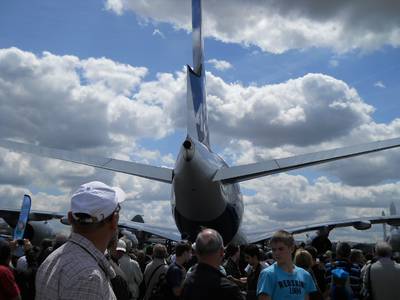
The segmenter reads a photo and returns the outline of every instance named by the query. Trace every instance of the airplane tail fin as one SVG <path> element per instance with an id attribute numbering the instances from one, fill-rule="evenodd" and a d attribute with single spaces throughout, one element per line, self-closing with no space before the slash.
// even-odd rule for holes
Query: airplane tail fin
<path id="1" fill-rule="evenodd" d="M 14 240 L 19 240 L 23 239 L 25 231 L 26 226 L 28 219 L 31 207 L 31 199 L 29 195 L 24 195 L 24 197 L 22 203 L 21 209 L 18 221 L 14 231 L 14 237 L 13 235 Z"/>
<path id="2" fill-rule="evenodd" d="M 141 223 L 145 223 L 143 217 L 140 215 L 135 215 L 131 220 L 131 221 Z"/>
<path id="3" fill-rule="evenodd" d="M 387 239 L 387 232 L 386 223 L 382 223 L 383 229 L 383 240 L 386 241 Z M 383 218 L 385 216 L 385 212 L 383 211 L 382 210 L 382 214 Z"/>
<path id="4" fill-rule="evenodd" d="M 396 215 L 396 207 L 394 203 L 395 202 L 391 202 L 390 207 L 390 215 Z"/>
<path id="5" fill-rule="evenodd" d="M 391 216 L 394 215 L 398 214 L 397 213 L 397 210 L 395 205 L 394 202 L 391 202 L 389 210 Z M 391 226 L 390 230 L 391 228 L 391 230 L 396 229 L 399 227 L 397 226 Z"/>
<path id="6" fill-rule="evenodd" d="M 187 69 L 187 130 L 189 136 L 198 140 L 208 147 L 210 146 L 209 139 L 208 121 L 206 100 L 205 81 L 204 56 L 204 45 L 202 33 L 202 9 L 201 0 L 192 0 L 192 19 L 193 53 L 193 69 L 188 64 Z"/>

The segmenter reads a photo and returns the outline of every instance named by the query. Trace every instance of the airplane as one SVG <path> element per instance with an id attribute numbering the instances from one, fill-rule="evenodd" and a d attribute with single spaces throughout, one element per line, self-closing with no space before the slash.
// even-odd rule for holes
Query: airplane
<path id="1" fill-rule="evenodd" d="M 187 66 L 187 135 L 182 144 L 175 164 L 174 169 L 114 159 L 82 155 L 74 152 L 7 140 L 0 140 L 0 147 L 6 148 L 12 151 L 23 152 L 76 163 L 128 174 L 171 184 L 171 210 L 177 228 L 170 228 L 132 221 L 120 221 L 120 227 L 135 229 L 151 233 L 172 240 L 177 241 L 183 238 L 194 241 L 199 231 L 204 227 L 213 228 L 221 234 L 225 245 L 230 242 L 239 243 L 251 243 L 268 239 L 272 233 L 262 229 L 258 232 L 245 232 L 241 227 L 244 209 L 243 198 L 240 189 L 239 183 L 243 181 L 337 160 L 389 149 L 400 146 L 400 138 L 396 138 L 329 150 L 249 164 L 230 167 L 218 154 L 212 151 L 209 133 L 205 85 L 204 46 L 202 27 L 202 0 L 192 0 L 193 67 Z M 379 217 L 375 217 L 336 221 L 287 229 L 295 233 L 301 230 L 318 230 L 327 226 L 353 226 L 362 228 L 374 222 L 383 222 L 399 220 L 398 216 Z"/>

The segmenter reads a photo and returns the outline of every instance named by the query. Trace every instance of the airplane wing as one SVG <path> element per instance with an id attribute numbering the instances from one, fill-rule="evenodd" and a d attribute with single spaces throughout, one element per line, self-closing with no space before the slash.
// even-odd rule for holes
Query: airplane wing
<path id="1" fill-rule="evenodd" d="M 354 146 L 339 148 L 301 155 L 286 158 L 270 160 L 263 162 L 237 166 L 222 168 L 215 173 L 213 180 L 215 181 L 232 182 L 238 182 L 260 177 L 304 167 L 328 162 L 379 151 L 394 148 L 400 146 L 400 138 L 396 138 L 357 145 Z"/>
<path id="2" fill-rule="evenodd" d="M 60 219 L 66 215 L 58 213 L 43 211 L 31 211 L 29 214 L 28 220 L 31 221 L 44 221 L 54 219 Z M 15 227 L 17 223 L 19 217 L 20 211 L 19 209 L 1 209 L 0 212 L 0 217 L 4 219 L 11 227 Z"/>
<path id="3" fill-rule="evenodd" d="M 181 235 L 177 228 L 170 228 L 163 226 L 152 225 L 138 222 L 128 221 L 119 221 L 119 227 L 122 228 L 133 229 L 150 233 L 170 240 L 177 241 L 181 241 Z M 60 219 L 64 225 L 69 225 L 65 214 L 43 211 L 31 211 L 28 220 L 31 221 L 44 221 L 54 219 Z M 19 217 L 20 211 L 19 209 L 2 209 L 0 212 L 0 218 L 2 218 L 6 221 L 9 226 L 14 227 L 16 226 Z"/>
<path id="4" fill-rule="evenodd" d="M 400 225 L 400 215 L 391 215 L 393 216 L 388 216 L 366 217 L 350 219 L 339 220 L 328 222 L 324 222 L 292 227 L 284 228 L 276 228 L 272 230 L 257 231 L 249 232 L 244 232 L 248 242 L 253 243 L 261 241 L 266 240 L 272 237 L 273 233 L 278 230 L 283 229 L 293 234 L 298 234 L 311 231 L 323 230 L 326 229 L 331 230 L 335 228 L 344 227 L 349 227 L 351 226 L 359 230 L 365 230 L 370 228 L 372 224 L 377 224 L 386 223 L 390 225 Z"/>
<path id="5" fill-rule="evenodd" d="M 173 175 L 173 170 L 168 168 L 154 166 L 137 163 L 109 158 L 97 157 L 85 155 L 70 151 L 44 147 L 35 145 L 0 139 L 0 146 L 13 151 L 29 153 L 51 158 L 72 162 L 104 169 L 128 174 L 146 178 L 171 184 Z"/>
<path id="6" fill-rule="evenodd" d="M 176 227 L 174 228 L 168 228 L 164 226 L 160 226 L 152 225 L 145 223 L 136 222 L 130 221 L 119 221 L 119 227 L 122 228 L 133 229 L 150 233 L 161 237 L 164 238 L 175 241 L 179 241 L 182 239 L 179 231 Z"/>

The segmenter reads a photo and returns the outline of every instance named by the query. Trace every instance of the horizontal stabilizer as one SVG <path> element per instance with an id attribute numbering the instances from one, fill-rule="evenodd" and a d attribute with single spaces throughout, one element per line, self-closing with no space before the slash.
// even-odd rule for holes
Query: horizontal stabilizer
<path id="1" fill-rule="evenodd" d="M 176 227 L 174 228 L 167 228 L 164 226 L 160 226 L 152 225 L 144 223 L 129 221 L 121 221 L 120 219 L 119 223 L 119 227 L 122 228 L 133 229 L 153 234 L 161 237 L 167 239 L 174 241 L 180 241 L 181 239 L 181 235 L 179 231 Z"/>
<path id="2" fill-rule="evenodd" d="M 400 222 L 400 215 L 396 215 L 394 216 L 388 216 L 366 217 L 350 219 L 338 220 L 334 221 L 317 223 L 299 226 L 284 228 L 276 228 L 272 230 L 257 231 L 249 232 L 244 232 L 249 243 L 253 243 L 265 240 L 270 239 L 274 233 L 279 230 L 283 229 L 293 234 L 298 234 L 311 231 L 315 231 L 324 229 L 328 228 L 330 230 L 341 227 L 355 227 L 356 229 L 363 230 L 361 224 L 375 224 L 396 223 Z"/>
<path id="3" fill-rule="evenodd" d="M 319 164 L 360 155 L 398 147 L 400 146 L 400 138 L 395 138 L 386 140 L 346 147 L 323 151 L 301 155 L 285 158 L 272 160 L 263 162 L 231 167 L 223 168 L 217 171 L 213 179 L 215 181 L 238 182 L 291 170 Z"/>
<path id="4" fill-rule="evenodd" d="M 13 151 L 29 153 L 45 157 L 57 159 L 76 163 L 118 172 L 137 176 L 167 183 L 172 183 L 172 178 L 173 170 L 168 168 L 159 167 L 126 161 L 109 158 L 105 158 L 85 155 L 70 151 L 44 147 L 35 145 L 16 142 L 5 140 L 0 140 L 0 147 L 3 147 Z"/>

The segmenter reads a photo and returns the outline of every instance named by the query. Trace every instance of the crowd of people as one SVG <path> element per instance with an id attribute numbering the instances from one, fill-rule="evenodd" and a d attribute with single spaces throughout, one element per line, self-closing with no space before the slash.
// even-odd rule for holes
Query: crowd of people
<path id="1" fill-rule="evenodd" d="M 252 244 L 239 246 L 232 244 L 224 247 L 223 240 L 217 231 L 207 228 L 202 230 L 193 244 L 183 240 L 173 245 L 151 244 L 141 249 L 128 238 L 118 234 L 118 226 L 120 203 L 125 199 L 122 191 L 99 182 L 91 182 L 81 186 L 72 196 L 68 217 L 73 229 L 69 237 L 59 235 L 54 240 L 44 239 L 40 247 L 32 246 L 29 240 L 17 241 L 0 240 L 0 300 L 23 299 L 141 299 L 148 300 L 171 299 L 244 299 L 253 300 L 308 299 L 355 300 L 360 299 L 390 300 L 400 299 L 400 292 L 396 288 L 400 281 L 400 265 L 392 257 L 392 248 L 385 242 L 376 243 L 375 252 L 366 254 L 344 242 L 337 244 L 335 251 L 328 251 L 321 256 L 313 246 L 297 246 L 291 234 L 283 230 L 275 233 L 270 240 L 268 247 Z M 17 248 L 22 248 L 23 252 L 17 255 Z"/>

